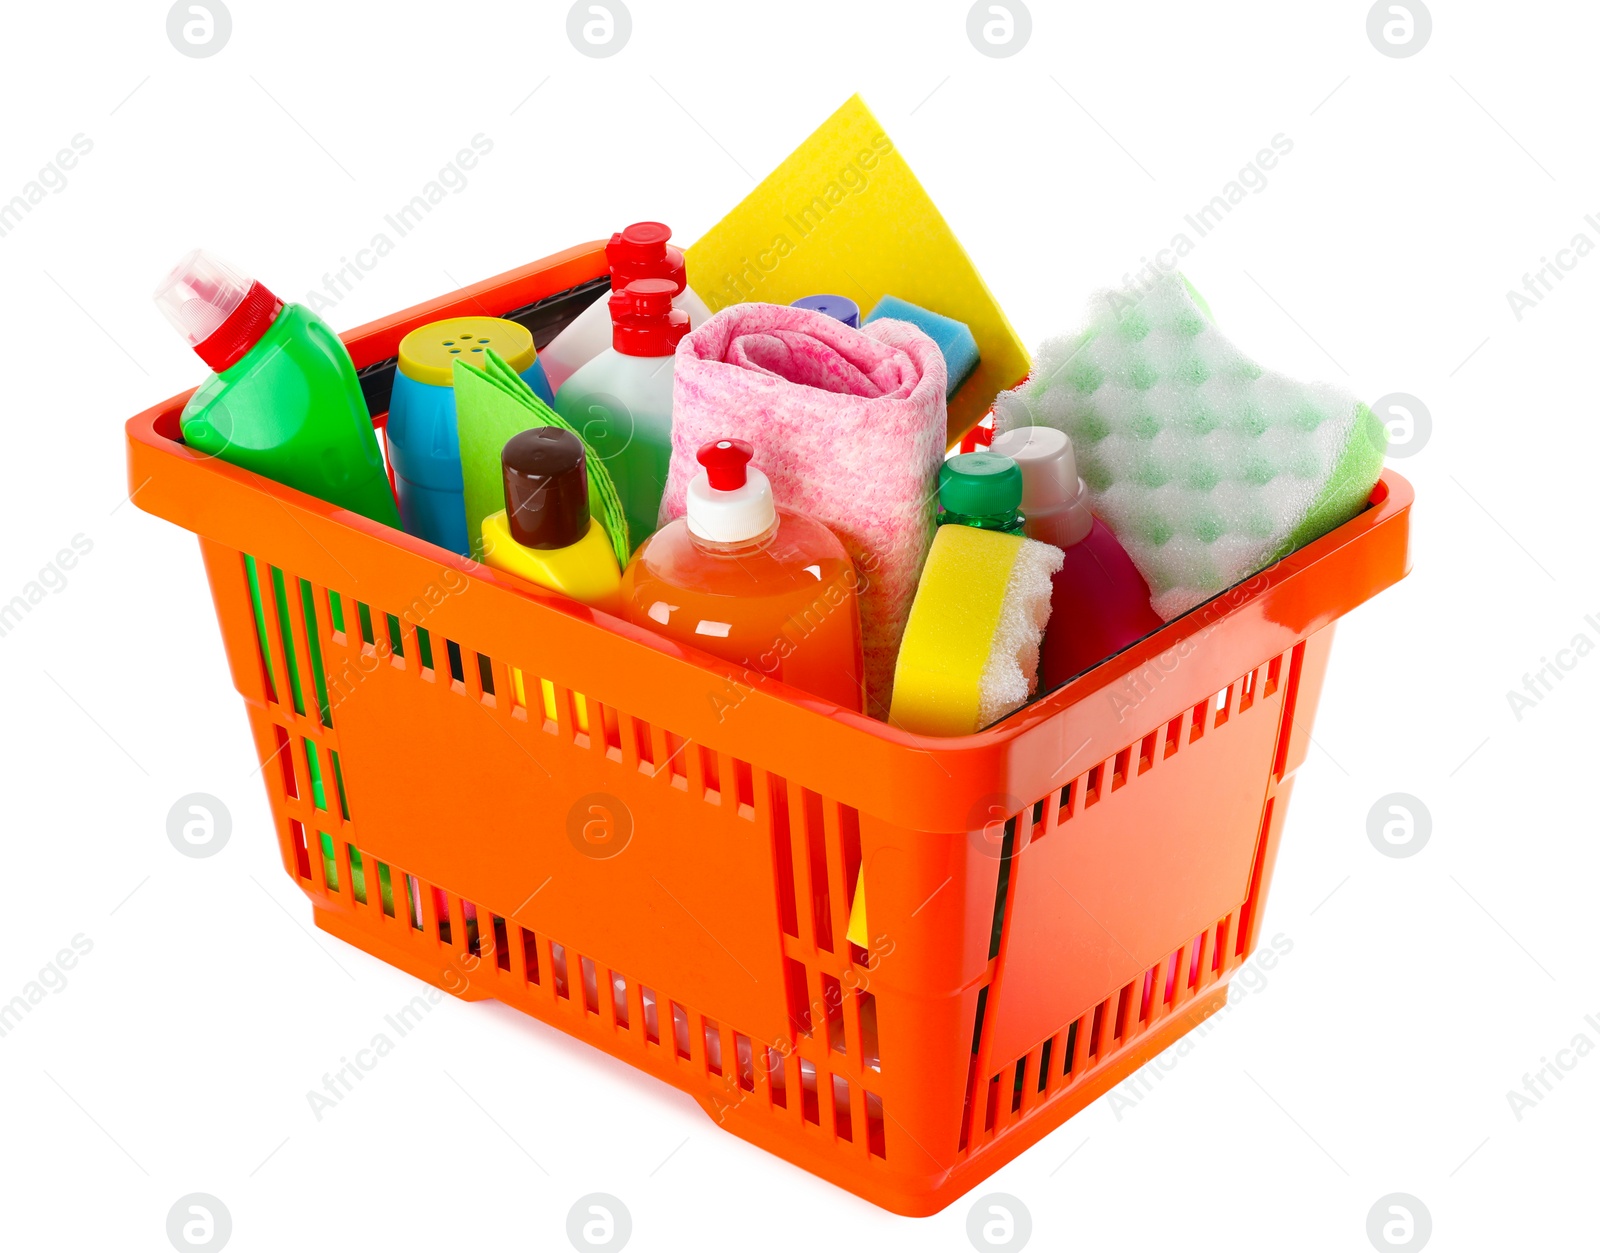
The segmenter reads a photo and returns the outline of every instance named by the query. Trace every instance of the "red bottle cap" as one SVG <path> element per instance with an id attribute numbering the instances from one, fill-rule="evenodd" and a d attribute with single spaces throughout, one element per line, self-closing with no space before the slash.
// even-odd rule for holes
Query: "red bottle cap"
<path id="1" fill-rule="evenodd" d="M 710 486 L 716 491 L 733 491 L 745 486 L 747 481 L 747 467 L 754 455 L 753 446 L 746 441 L 724 439 L 705 444 L 697 451 L 697 460 L 706 470 Z"/>
<path id="2" fill-rule="evenodd" d="M 613 291 L 624 290 L 634 279 L 663 278 L 672 280 L 680 293 L 686 286 L 686 270 L 682 250 L 669 246 L 671 228 L 659 222 L 638 222 L 613 235 L 606 248 L 606 254 L 611 273 Z"/>
<path id="3" fill-rule="evenodd" d="M 185 255 L 156 290 L 153 298 L 169 321 L 213 371 L 220 373 L 237 363 L 261 339 L 282 308 L 282 302 L 266 287 L 212 254 L 196 249 Z"/>
<path id="4" fill-rule="evenodd" d="M 214 372 L 221 373 L 239 361 L 261 338 L 272 325 L 284 303 L 259 281 L 254 281 L 245 297 L 213 334 L 194 348 L 196 352 Z"/>
<path id="5" fill-rule="evenodd" d="M 613 345 L 617 352 L 630 356 L 655 357 L 671 355 L 689 328 L 688 313 L 673 308 L 672 301 L 678 290 L 671 280 L 658 278 L 632 280 L 622 291 L 614 291 L 608 301 L 613 324 Z"/>
<path id="6" fill-rule="evenodd" d="M 688 484 L 685 502 L 685 518 L 690 535 L 709 542 L 745 544 L 771 535 L 779 520 L 771 485 L 763 471 L 750 464 L 755 453 L 751 443 L 737 439 L 719 439 L 701 446 L 696 457 L 705 470 Z"/>

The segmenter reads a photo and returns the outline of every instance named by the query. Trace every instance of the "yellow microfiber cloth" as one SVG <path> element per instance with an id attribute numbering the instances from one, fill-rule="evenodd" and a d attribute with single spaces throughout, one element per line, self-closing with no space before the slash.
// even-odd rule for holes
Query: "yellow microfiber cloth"
<path id="1" fill-rule="evenodd" d="M 920 580 L 897 661 L 889 722 L 902 729 L 927 735 L 961 735 L 974 733 L 1024 704 L 1036 687 L 1039 647 L 1051 610 L 1051 576 L 1062 568 L 1064 556 L 1059 548 L 1017 535 L 948 524 L 938 529 Z"/>
<path id="2" fill-rule="evenodd" d="M 1024 704 L 1036 688 L 1040 644 L 1051 613 L 1052 576 L 1063 567 L 1064 555 L 1059 548 L 1021 536 L 959 525 L 939 527 L 922 573 L 898 657 L 889 724 L 928 736 L 972 734 Z M 859 874 L 846 935 L 853 945 L 868 948 L 864 866 Z"/>
<path id="3" fill-rule="evenodd" d="M 1013 386 L 1029 372 L 1029 355 L 963 248 L 886 133 L 858 95 L 851 97 L 715 227 L 684 252 L 689 284 L 713 311 L 748 300 L 786 305 L 811 294 L 840 293 L 868 311 L 888 295 L 966 325 L 976 342 L 980 363 L 947 403 L 949 443 L 982 418 L 997 392 Z"/>

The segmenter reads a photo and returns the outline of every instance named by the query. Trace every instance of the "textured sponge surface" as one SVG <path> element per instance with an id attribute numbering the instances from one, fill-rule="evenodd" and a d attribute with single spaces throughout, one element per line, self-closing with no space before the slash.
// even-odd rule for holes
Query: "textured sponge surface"
<path id="1" fill-rule="evenodd" d="M 909 322 L 927 334 L 938 346 L 947 366 L 947 398 L 954 395 L 956 391 L 976 369 L 979 363 L 979 349 L 970 328 L 964 323 L 917 306 L 892 295 L 885 295 L 867 316 L 866 322 L 887 318 Z"/>
<path id="2" fill-rule="evenodd" d="M 957 525 L 939 527 L 925 564 L 898 657 L 890 716 L 891 725 L 922 734 L 952 735 L 971 734 L 1024 704 L 1036 686 L 1040 642 L 1051 609 L 1051 576 L 1062 568 L 1063 554 L 1058 548 L 1022 537 Z"/>
<path id="3" fill-rule="evenodd" d="M 1092 300 L 1083 331 L 1044 343 L 1028 381 L 996 402 L 998 430 L 1036 423 L 1056 427 L 1071 437 L 1094 512 L 1110 526 L 1149 583 L 1155 612 L 1170 620 L 1359 513 L 1381 471 L 1388 432 L 1366 405 L 1333 384 L 1304 384 L 1259 366 L 1218 332 L 1181 275 L 1168 275 L 1144 293 L 1102 292 Z"/>

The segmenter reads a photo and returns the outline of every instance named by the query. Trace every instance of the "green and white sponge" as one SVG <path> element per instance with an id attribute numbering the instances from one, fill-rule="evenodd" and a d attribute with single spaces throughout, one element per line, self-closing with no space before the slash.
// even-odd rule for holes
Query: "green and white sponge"
<path id="1" fill-rule="evenodd" d="M 1027 425 L 1048 425 L 1070 437 L 1094 512 L 1110 527 L 1150 585 L 1153 610 L 1169 621 L 1360 513 L 1380 473 L 1388 432 L 1366 404 L 1335 385 L 1301 383 L 1256 365 L 1216 329 L 1202 301 L 1181 275 L 1167 275 L 1142 294 L 1123 291 L 1100 292 L 1091 302 L 1085 330 L 1043 343 L 1027 381 L 996 399 L 996 433 Z"/>

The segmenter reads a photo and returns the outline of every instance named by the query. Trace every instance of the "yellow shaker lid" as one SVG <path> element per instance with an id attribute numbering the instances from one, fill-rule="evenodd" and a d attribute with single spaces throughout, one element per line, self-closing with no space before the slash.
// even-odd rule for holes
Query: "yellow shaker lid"
<path id="1" fill-rule="evenodd" d="M 518 375 L 528 369 L 537 357 L 531 333 L 520 324 L 504 319 L 485 316 L 460 316 L 428 323 L 409 332 L 399 344 L 398 367 L 406 377 L 421 383 L 447 387 L 452 386 L 454 361 L 465 360 L 481 367 L 485 361 L 485 350 L 492 348 Z"/>

